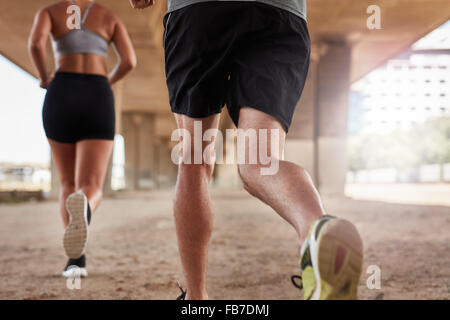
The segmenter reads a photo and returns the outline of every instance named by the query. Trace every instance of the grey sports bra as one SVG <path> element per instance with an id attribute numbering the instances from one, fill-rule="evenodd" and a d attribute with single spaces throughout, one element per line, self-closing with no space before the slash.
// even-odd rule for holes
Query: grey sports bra
<path id="1" fill-rule="evenodd" d="M 85 28 L 84 25 L 90 10 L 94 3 L 93 1 L 89 5 L 84 14 L 80 25 L 81 29 L 76 29 L 53 41 L 53 48 L 56 56 L 59 57 L 69 54 L 80 53 L 90 53 L 106 57 L 109 46 L 109 43 L 101 36 Z M 74 4 L 73 0 L 70 1 Z"/>

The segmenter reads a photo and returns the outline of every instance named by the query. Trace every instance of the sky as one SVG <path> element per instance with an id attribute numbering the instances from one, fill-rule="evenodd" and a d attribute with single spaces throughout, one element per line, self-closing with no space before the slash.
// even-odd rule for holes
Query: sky
<path id="1" fill-rule="evenodd" d="M 450 20 L 444 24 L 440 27 L 418 41 L 413 45 L 413 49 L 450 49 Z"/>
<path id="2" fill-rule="evenodd" d="M 45 90 L 39 88 L 39 81 L 0 55 L 0 162 L 29 163 L 48 163 L 50 159 L 50 153 L 48 143 L 43 129 L 41 112 L 45 94 Z"/>

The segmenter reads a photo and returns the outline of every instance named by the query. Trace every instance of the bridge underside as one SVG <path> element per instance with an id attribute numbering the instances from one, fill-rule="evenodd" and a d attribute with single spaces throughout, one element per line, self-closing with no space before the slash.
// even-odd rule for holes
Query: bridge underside
<path id="1" fill-rule="evenodd" d="M 348 94 L 350 84 L 391 58 L 405 51 L 416 41 L 449 19 L 450 5 L 449 0 L 391 0 L 387 2 L 380 2 L 382 23 L 382 30 L 368 30 L 366 23 L 368 16 L 366 9 L 375 1 L 363 0 L 342 0 L 338 1 L 317 0 L 308 2 L 308 21 L 312 42 L 312 60 L 306 88 L 297 109 L 286 147 L 286 159 L 303 165 L 311 174 L 322 193 L 342 193 L 344 189 L 346 166 L 346 146 Z M 176 177 L 176 167 L 170 160 L 170 134 L 176 127 L 170 111 L 164 73 L 162 44 L 163 32 L 162 20 L 166 10 L 166 1 L 159 1 L 151 10 L 137 11 L 130 8 L 127 0 L 98 0 L 104 5 L 119 13 L 127 26 L 138 55 L 138 68 L 128 77 L 114 87 L 117 106 L 117 131 L 125 138 L 126 162 L 126 187 L 132 189 L 162 187 L 173 183 Z M 27 54 L 27 39 L 35 11 L 53 2 L 45 0 L 0 1 L 0 53 L 31 74 L 36 75 Z M 234 166 L 219 165 L 215 174 L 215 182 L 220 185 L 238 185 L 239 181 Z M 228 115 L 224 113 L 221 124 L 222 129 L 233 127 Z M 117 60 L 111 51 L 107 62 L 111 67 Z"/>

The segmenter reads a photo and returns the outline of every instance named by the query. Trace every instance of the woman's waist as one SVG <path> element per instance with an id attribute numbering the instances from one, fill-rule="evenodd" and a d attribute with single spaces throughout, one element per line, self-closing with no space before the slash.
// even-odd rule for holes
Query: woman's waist
<path id="1" fill-rule="evenodd" d="M 57 62 L 57 72 L 62 72 L 82 74 L 90 74 L 101 75 L 105 77 L 108 75 L 105 58 L 97 55 L 87 54 L 71 54 L 59 58 Z"/>
<path id="2" fill-rule="evenodd" d="M 74 72 L 57 70 L 55 73 L 55 78 L 53 79 L 71 79 L 90 80 L 95 81 L 108 82 L 108 78 L 104 74 L 90 73 Z"/>
<path id="3" fill-rule="evenodd" d="M 69 91 L 76 95 L 81 93 L 81 95 L 90 93 L 95 92 L 95 94 L 102 95 L 104 94 L 113 95 L 111 86 L 107 77 L 101 74 L 89 73 L 82 73 L 61 71 L 57 71 L 53 79 L 48 86 L 47 91 L 52 93 L 62 91 L 64 92 L 68 90 Z"/>

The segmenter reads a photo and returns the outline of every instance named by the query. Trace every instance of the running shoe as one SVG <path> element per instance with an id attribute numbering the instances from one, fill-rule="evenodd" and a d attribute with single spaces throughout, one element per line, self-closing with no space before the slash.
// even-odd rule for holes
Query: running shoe
<path id="1" fill-rule="evenodd" d="M 86 259 L 84 254 L 80 258 L 76 259 L 69 259 L 62 273 L 62 276 L 67 278 L 86 277 L 88 275 L 86 267 Z"/>
<path id="2" fill-rule="evenodd" d="M 361 238 L 356 228 L 353 224 L 346 220 L 328 216 L 323 216 L 314 222 L 311 227 L 309 234 L 301 249 L 300 268 L 301 276 L 292 276 L 291 281 L 298 288 L 303 289 L 305 300 L 354 300 L 358 299 L 358 285 L 362 270 L 363 258 L 363 246 Z"/>
<path id="3" fill-rule="evenodd" d="M 78 259 L 85 253 L 88 237 L 88 231 L 89 219 L 88 215 L 89 207 L 87 199 L 85 195 L 82 191 L 78 191 L 69 196 L 66 201 L 66 207 L 70 217 L 69 224 L 65 231 L 63 241 L 65 250 L 68 257 L 72 259 Z"/>

